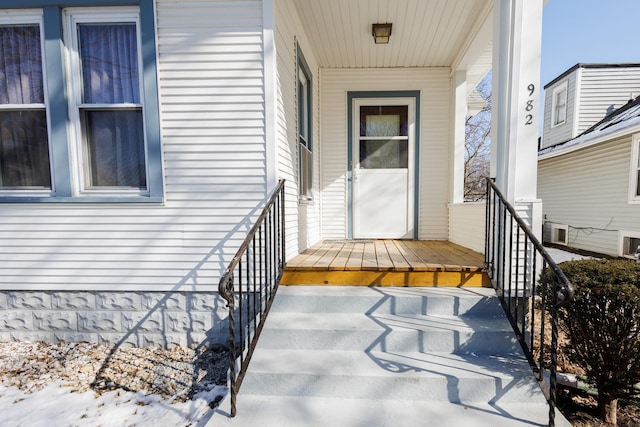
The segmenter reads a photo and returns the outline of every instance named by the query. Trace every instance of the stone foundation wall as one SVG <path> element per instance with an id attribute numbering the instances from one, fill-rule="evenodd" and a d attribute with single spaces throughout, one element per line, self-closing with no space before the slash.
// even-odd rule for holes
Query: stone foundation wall
<path id="1" fill-rule="evenodd" d="M 228 309 L 225 302 L 216 292 L 206 293 L 170 292 L 103 292 L 35 291 L 0 291 L 0 341 L 42 341 L 51 343 L 64 342 L 92 342 L 108 345 L 132 345 L 138 347 L 160 346 L 167 348 L 178 345 L 194 348 L 207 339 L 210 344 L 226 345 Z"/>

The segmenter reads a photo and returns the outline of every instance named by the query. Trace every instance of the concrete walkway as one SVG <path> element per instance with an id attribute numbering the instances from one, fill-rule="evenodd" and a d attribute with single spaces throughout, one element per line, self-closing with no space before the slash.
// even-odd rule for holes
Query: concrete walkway
<path id="1" fill-rule="evenodd" d="M 482 288 L 400 288 L 295 286 L 280 288 L 238 397 L 238 416 L 229 419 L 229 397 L 224 402 L 207 425 L 216 426 L 374 426 L 542 426 L 548 423 L 548 406 L 492 289 Z M 560 414 L 555 425 L 571 426 Z"/>

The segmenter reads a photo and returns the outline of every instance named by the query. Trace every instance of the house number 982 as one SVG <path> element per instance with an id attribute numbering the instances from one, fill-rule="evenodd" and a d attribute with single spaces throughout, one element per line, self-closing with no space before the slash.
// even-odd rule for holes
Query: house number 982
<path id="1" fill-rule="evenodd" d="M 535 91 L 535 85 L 530 83 L 527 87 L 528 93 L 529 98 L 526 103 L 525 110 L 528 114 L 526 114 L 525 119 L 526 119 L 525 124 L 525 125 L 529 125 L 533 124 L 533 115 L 530 113 L 533 111 L 534 107 L 534 101 L 532 97 Z"/>

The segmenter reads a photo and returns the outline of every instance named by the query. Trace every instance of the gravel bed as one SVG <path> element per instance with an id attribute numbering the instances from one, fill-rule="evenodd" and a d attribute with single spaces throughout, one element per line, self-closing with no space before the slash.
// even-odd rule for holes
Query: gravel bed
<path id="1" fill-rule="evenodd" d="M 16 387 L 28 394 L 41 389 L 51 383 L 58 382 L 76 392 L 92 390 L 97 393 L 109 390 L 120 389 L 148 394 L 156 394 L 171 402 L 183 402 L 192 398 L 196 393 L 210 391 L 215 385 L 226 385 L 228 354 L 223 348 L 194 350 L 182 347 L 175 347 L 171 349 L 153 348 L 114 348 L 92 343 L 70 343 L 50 344 L 39 342 L 0 342 L 0 384 Z M 210 406 L 214 407 L 218 402 L 210 402 Z"/>

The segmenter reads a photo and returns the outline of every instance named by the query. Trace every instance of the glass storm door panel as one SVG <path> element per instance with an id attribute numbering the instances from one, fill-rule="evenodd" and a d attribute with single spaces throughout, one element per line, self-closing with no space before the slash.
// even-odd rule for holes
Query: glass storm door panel
<path id="1" fill-rule="evenodd" d="M 414 238 L 414 232 L 414 134 L 414 102 L 413 98 L 391 99 L 354 99 L 353 160 L 353 238 Z"/>

